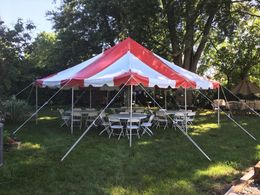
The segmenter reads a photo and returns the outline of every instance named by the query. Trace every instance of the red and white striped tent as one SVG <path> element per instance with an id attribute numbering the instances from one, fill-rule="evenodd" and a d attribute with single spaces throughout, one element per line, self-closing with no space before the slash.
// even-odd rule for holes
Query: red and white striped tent
<path id="1" fill-rule="evenodd" d="M 185 88 L 202 89 L 213 89 L 219 87 L 219 83 L 215 81 L 212 81 L 184 69 L 166 60 L 150 51 L 130 38 L 128 38 L 113 47 L 98 55 L 77 65 L 57 73 L 36 81 L 37 85 L 43 87 L 58 88 L 66 84 L 66 87 L 86 87 L 90 86 L 97 87 L 101 87 L 105 85 L 112 87 L 113 86 L 119 86 L 128 81 L 127 85 L 137 85 L 141 84 L 145 87 L 152 87 L 157 86 L 161 88 L 177 88 L 181 87 Z"/>
<path id="2" fill-rule="evenodd" d="M 153 87 L 157 86 L 160 88 L 177 88 L 181 87 L 185 88 L 185 111 L 187 111 L 186 96 L 186 88 L 199 89 L 212 89 L 219 88 L 220 84 L 216 81 L 212 81 L 208 79 L 186 70 L 166 60 L 150 51 L 130 38 L 128 38 L 113 47 L 98 55 L 73 67 L 41 79 L 36 80 L 36 84 L 41 87 L 60 88 L 72 88 L 72 112 L 73 114 L 74 96 L 74 89 L 91 86 L 96 87 L 101 87 L 105 86 L 112 87 L 117 87 L 123 85 L 130 85 L 131 87 L 130 122 L 132 119 L 132 102 L 133 86 L 141 85 L 144 87 Z M 63 157 L 63 161 L 67 156 L 90 129 L 95 121 L 89 126 Z M 210 160 L 210 159 L 188 135 L 188 134 L 181 130 L 204 155 Z M 131 147 L 132 141 L 132 131 L 130 131 L 129 142 Z M 73 117 L 71 117 L 71 131 L 73 134 Z M 100 114 L 101 115 L 114 99 L 113 98 Z"/>
<path id="3" fill-rule="evenodd" d="M 36 123 L 37 121 L 37 114 L 48 102 L 64 88 L 72 88 L 72 114 L 73 116 L 74 94 L 74 89 L 91 86 L 96 87 L 101 87 L 105 86 L 112 87 L 120 87 L 122 84 L 131 86 L 130 121 L 132 120 L 132 103 L 133 85 L 141 85 L 145 87 L 153 87 L 157 86 L 161 88 L 177 88 L 181 87 L 185 88 L 185 112 L 187 112 L 186 93 L 186 88 L 197 89 L 218 89 L 218 98 L 219 100 L 220 83 L 200 76 L 184 69 L 166 60 L 150 51 L 130 38 L 128 38 L 113 47 L 98 55 L 73 67 L 41 79 L 36 80 L 36 86 L 54 88 L 60 88 L 54 95 L 39 108 L 38 107 L 38 91 L 36 87 L 36 112 L 29 117 L 26 121 L 13 132 L 14 134 L 22 128 L 32 117 L 36 116 Z M 97 118 L 88 127 L 63 157 L 61 160 L 62 162 L 90 129 L 98 118 L 111 103 L 124 87 L 122 87 L 106 107 L 101 112 Z M 179 128 L 181 131 L 204 156 L 209 160 L 211 160 L 205 153 L 182 128 Z M 241 129 L 245 132 L 252 138 L 256 140 L 250 133 L 226 113 L 224 114 L 230 119 Z M 130 130 L 129 142 L 131 147 L 132 139 L 132 135 Z M 73 133 L 73 117 L 71 117 L 71 130 Z M 218 109 L 218 125 L 220 121 L 220 109 Z M 211 101 L 209 98 L 201 93 L 205 98 Z M 255 112 L 258 116 L 260 115 L 256 112 Z M 186 124 L 186 131 L 187 129 L 187 122 Z"/>

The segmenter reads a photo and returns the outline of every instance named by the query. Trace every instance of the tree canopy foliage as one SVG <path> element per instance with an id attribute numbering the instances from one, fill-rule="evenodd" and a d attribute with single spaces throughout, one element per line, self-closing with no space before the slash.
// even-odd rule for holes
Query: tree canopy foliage
<path id="1" fill-rule="evenodd" d="M 259 36 L 260 28 L 259 21 L 260 15 L 259 11 L 260 5 L 260 0 L 142 0 L 63 0 L 59 8 L 49 11 L 47 15 L 53 22 L 54 33 L 43 32 L 38 34 L 36 38 L 32 41 L 30 32 L 36 27 L 32 24 L 25 24 L 19 19 L 13 29 L 7 28 L 1 20 L 0 25 L 0 76 L 3 81 L 0 85 L 0 90 L 11 94 L 19 88 L 17 83 L 29 83 L 37 77 L 41 77 L 79 63 L 103 51 L 129 36 L 153 51 L 180 66 L 191 71 L 203 74 L 210 72 L 217 79 L 222 79 L 223 83 L 235 84 L 241 79 L 247 77 L 252 80 L 259 82 L 260 73 L 259 62 Z"/>
<path id="2" fill-rule="evenodd" d="M 30 70 L 30 66 L 28 66 L 28 62 L 26 54 L 26 50 L 30 47 L 30 43 L 31 37 L 30 32 L 36 27 L 31 23 L 24 24 L 20 18 L 14 26 L 14 29 L 10 29 L 5 26 L 3 21 L 0 20 L 0 76 L 1 80 L 0 87 L 0 94 L 4 92 L 14 93 L 16 88 L 15 86 L 19 83 L 25 83 L 29 80 L 33 80 Z"/>

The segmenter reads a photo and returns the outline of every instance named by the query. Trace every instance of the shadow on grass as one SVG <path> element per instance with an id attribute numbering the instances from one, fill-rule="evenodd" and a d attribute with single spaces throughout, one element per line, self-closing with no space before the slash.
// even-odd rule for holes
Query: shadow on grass
<path id="1" fill-rule="evenodd" d="M 140 139 L 134 138 L 133 147 L 129 148 L 127 139 L 123 138 L 119 141 L 114 137 L 108 139 L 107 135 L 97 136 L 99 130 L 94 129 L 88 133 L 64 162 L 60 163 L 60 159 L 82 132 L 82 130 L 76 130 L 75 135 L 71 136 L 68 129 L 59 127 L 60 121 L 55 119 L 51 120 L 40 121 L 37 127 L 32 123 L 28 124 L 20 135 L 24 143 L 24 149 L 5 153 L 6 159 L 6 164 L 0 171 L 3 176 L 0 182 L 6 180 L 11 182 L 1 186 L 0 193 L 9 193 L 44 194 L 48 193 L 57 194 L 161 194 L 208 194 L 213 193 L 222 194 L 230 184 L 232 180 L 240 176 L 242 170 L 256 162 L 260 156 L 260 145 L 253 141 L 227 119 L 223 119 L 220 128 L 215 124 L 216 118 L 211 115 L 203 115 L 196 120 L 190 135 L 214 161 L 210 163 L 178 130 L 170 129 L 165 130 L 155 129 L 153 137 L 145 136 Z M 260 138 L 260 132 L 256 131 L 259 125 L 254 119 L 243 117 L 241 122 L 246 122 L 248 127 L 255 136 Z"/>

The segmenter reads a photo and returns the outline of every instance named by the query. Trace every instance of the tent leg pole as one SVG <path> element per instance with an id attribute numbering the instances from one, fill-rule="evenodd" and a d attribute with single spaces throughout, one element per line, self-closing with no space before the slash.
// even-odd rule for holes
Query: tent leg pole
<path id="1" fill-rule="evenodd" d="M 133 85 L 131 85 L 130 101 L 130 148 L 132 145 L 132 115 L 133 109 L 132 109 L 133 95 Z"/>
<path id="2" fill-rule="evenodd" d="M 185 87 L 185 92 L 184 96 L 185 100 L 185 129 L 186 135 L 188 133 L 187 120 L 187 90 Z"/>
<path id="3" fill-rule="evenodd" d="M 156 92 L 155 87 L 154 86 L 153 91 L 153 98 L 156 99 L 155 91 Z M 155 103 L 154 101 L 153 104 L 154 108 L 156 104 Z"/>
<path id="4" fill-rule="evenodd" d="M 35 118 L 36 126 L 38 123 L 38 112 L 37 114 L 38 106 L 38 88 L 37 83 L 35 86 L 36 92 L 35 96 L 36 100 L 35 98 L 36 103 L 35 108 L 36 112 L 35 110 L 36 113 Z"/>
<path id="5" fill-rule="evenodd" d="M 89 105 L 91 109 L 92 107 L 92 91 L 90 86 L 90 94 L 89 92 L 90 98 L 90 105 Z"/>
<path id="6" fill-rule="evenodd" d="M 72 86 L 71 97 L 71 134 L 73 134 L 73 127 L 74 123 L 73 125 L 74 121 L 73 123 L 74 113 L 74 89 Z"/>
<path id="7" fill-rule="evenodd" d="M 217 117 L 218 115 L 218 127 L 220 124 L 220 104 L 219 100 L 220 96 L 220 91 L 218 86 L 218 104 L 217 107 L 218 105 L 217 111 L 218 109 Z"/>
<path id="8" fill-rule="evenodd" d="M 167 88 L 164 92 L 164 93 L 165 99 L 164 97 L 165 101 L 165 109 L 167 109 Z"/>

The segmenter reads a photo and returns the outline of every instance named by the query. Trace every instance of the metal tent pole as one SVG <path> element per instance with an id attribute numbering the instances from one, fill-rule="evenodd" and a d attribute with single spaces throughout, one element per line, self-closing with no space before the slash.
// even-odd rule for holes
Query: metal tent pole
<path id="1" fill-rule="evenodd" d="M 185 102 L 185 129 L 186 135 L 188 131 L 187 124 L 187 90 L 185 87 L 185 96 L 184 94 Z"/>
<path id="2" fill-rule="evenodd" d="M 74 123 L 73 125 L 74 121 L 73 123 L 74 113 L 74 87 L 72 87 L 71 96 L 71 134 L 73 134 L 73 127 Z"/>
<path id="3" fill-rule="evenodd" d="M 38 123 L 38 111 L 37 113 L 38 107 L 38 87 L 36 83 L 35 88 L 36 90 L 35 94 L 36 92 L 35 97 L 35 102 L 36 100 L 35 106 L 35 111 L 36 109 L 35 113 L 36 112 L 35 118 L 36 126 Z"/>
<path id="4" fill-rule="evenodd" d="M 220 89 L 219 91 L 220 85 L 218 88 L 218 106 L 217 104 L 218 108 L 217 107 L 218 112 L 217 114 L 218 116 L 218 127 L 220 124 L 220 99 L 219 101 L 220 95 Z"/>
<path id="5" fill-rule="evenodd" d="M 133 109 L 132 109 L 133 95 L 133 85 L 131 85 L 130 101 L 130 148 L 132 145 L 132 115 Z"/>
<path id="6" fill-rule="evenodd" d="M 164 106 L 166 110 L 167 108 L 167 88 L 164 92 L 165 99 L 164 97 L 165 101 L 165 106 Z"/>
<path id="7" fill-rule="evenodd" d="M 90 86 L 90 94 L 89 92 L 90 98 L 90 105 L 89 105 L 91 109 L 92 107 L 92 91 Z"/>
<path id="8" fill-rule="evenodd" d="M 156 92 L 155 87 L 154 85 L 153 92 L 153 98 L 156 99 L 156 93 L 155 95 Z M 155 102 L 153 102 L 153 106 L 155 107 Z"/>

